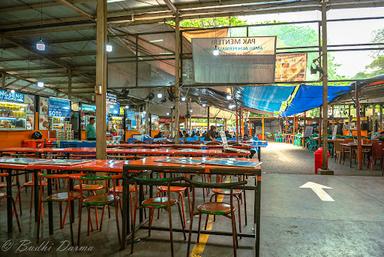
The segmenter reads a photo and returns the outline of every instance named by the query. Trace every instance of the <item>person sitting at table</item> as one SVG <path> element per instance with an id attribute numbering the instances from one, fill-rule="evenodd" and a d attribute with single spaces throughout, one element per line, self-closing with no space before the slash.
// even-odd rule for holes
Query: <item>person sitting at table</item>
<path id="1" fill-rule="evenodd" d="M 93 141 L 96 140 L 96 135 L 95 124 L 94 126 L 95 122 L 95 118 L 94 117 L 90 117 L 88 125 L 86 127 L 86 136 L 87 140 Z"/>
<path id="2" fill-rule="evenodd" d="M 208 141 L 216 141 L 216 128 L 213 124 L 210 128 L 209 132 L 208 130 L 205 136 L 205 139 L 203 140 Z"/>

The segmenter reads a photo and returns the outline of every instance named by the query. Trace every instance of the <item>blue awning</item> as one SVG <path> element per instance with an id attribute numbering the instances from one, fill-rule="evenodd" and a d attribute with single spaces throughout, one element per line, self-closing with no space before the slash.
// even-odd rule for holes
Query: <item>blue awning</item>
<path id="1" fill-rule="evenodd" d="M 263 111 L 270 112 L 276 112 L 280 111 L 281 106 L 282 102 L 287 100 L 294 90 L 296 86 L 248 86 L 240 89 L 241 98 L 243 107 L 246 107 Z"/>
<path id="2" fill-rule="evenodd" d="M 288 105 L 284 112 L 283 111 L 281 115 L 285 117 L 304 112 L 321 106 L 322 104 L 323 89 L 322 86 L 300 85 L 299 89 L 294 96 L 292 101 Z M 351 86 L 328 86 L 328 102 L 332 101 L 337 97 L 347 93 L 351 90 Z"/>

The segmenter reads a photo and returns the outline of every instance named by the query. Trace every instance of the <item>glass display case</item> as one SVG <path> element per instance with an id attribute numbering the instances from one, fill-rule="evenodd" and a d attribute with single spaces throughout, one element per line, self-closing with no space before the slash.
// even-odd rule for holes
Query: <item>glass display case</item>
<path id="1" fill-rule="evenodd" d="M 19 92 L 3 90 L 1 88 L 0 93 L 0 130 L 30 130 L 34 129 L 34 96 L 29 95 L 25 95 Z"/>

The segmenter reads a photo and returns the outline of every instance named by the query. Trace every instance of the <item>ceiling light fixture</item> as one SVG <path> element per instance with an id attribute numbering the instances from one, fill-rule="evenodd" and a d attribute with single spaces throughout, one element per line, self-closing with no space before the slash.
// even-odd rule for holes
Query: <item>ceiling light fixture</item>
<path id="1" fill-rule="evenodd" d="M 43 88 L 44 86 L 44 82 L 40 81 L 39 82 L 38 80 L 37 85 L 39 88 Z"/>
<path id="2" fill-rule="evenodd" d="M 148 42 L 152 43 L 156 43 L 163 42 L 163 39 L 154 39 L 156 40 L 151 40 Z"/>
<path id="3" fill-rule="evenodd" d="M 46 46 L 43 40 L 41 38 L 36 44 L 36 49 L 39 51 L 44 51 L 46 50 Z"/>
<path id="4" fill-rule="evenodd" d="M 212 53 L 214 56 L 218 56 L 220 53 L 219 48 L 218 50 L 217 45 L 215 45 L 215 47 L 212 52 Z"/>
<path id="5" fill-rule="evenodd" d="M 186 101 L 186 97 L 184 96 L 182 96 L 181 99 L 182 102 L 185 102 Z"/>
<path id="6" fill-rule="evenodd" d="M 15 90 L 12 89 L 11 92 L 13 95 L 15 92 Z"/>
<path id="7" fill-rule="evenodd" d="M 162 93 L 158 93 L 157 96 L 157 98 L 161 99 L 163 96 L 163 94 Z"/>
<path id="8" fill-rule="evenodd" d="M 226 95 L 226 99 L 229 100 L 233 99 L 232 98 L 232 96 L 230 95 Z"/>
<path id="9" fill-rule="evenodd" d="M 111 3 L 122 2 L 126 0 L 107 0 L 107 3 Z"/>
<path id="10" fill-rule="evenodd" d="M 230 104 L 229 107 L 229 109 L 233 109 L 237 106 L 234 104 Z"/>
<path id="11" fill-rule="evenodd" d="M 109 53 L 113 51 L 113 46 L 110 44 L 106 44 L 106 51 L 109 52 Z"/>

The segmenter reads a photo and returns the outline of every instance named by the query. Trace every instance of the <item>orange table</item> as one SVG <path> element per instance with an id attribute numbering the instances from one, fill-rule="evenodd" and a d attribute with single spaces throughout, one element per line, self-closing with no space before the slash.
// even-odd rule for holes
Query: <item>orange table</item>
<path id="1" fill-rule="evenodd" d="M 219 149 L 152 149 L 129 149 L 107 148 L 107 154 L 112 156 L 114 155 L 125 156 L 129 155 L 138 156 L 176 156 L 199 157 L 207 156 L 212 157 L 248 157 L 250 153 L 239 152 L 227 153 Z M 71 154 L 92 154 L 92 155 L 96 153 L 96 148 L 87 147 L 81 148 L 38 148 L 40 149 L 33 148 L 15 147 L 10 148 L 6 148 L 0 149 L 0 153 L 36 153 L 36 156 L 39 157 L 45 154 L 51 153 L 62 154 L 69 158 Z"/>
<path id="2" fill-rule="evenodd" d="M 122 242 L 121 247 L 123 250 L 126 246 L 126 242 L 127 234 L 133 229 L 138 229 L 136 228 L 131 228 L 130 223 L 128 199 L 130 198 L 129 194 L 128 186 L 130 182 L 129 176 L 134 172 L 149 170 L 153 172 L 171 172 L 178 173 L 201 174 L 207 173 L 212 174 L 240 175 L 245 174 L 255 177 L 255 186 L 248 186 L 243 190 L 253 190 L 255 194 L 254 213 L 254 223 L 255 233 L 251 234 L 241 234 L 242 237 L 250 237 L 255 238 L 255 256 L 259 256 L 260 248 L 260 212 L 261 204 L 260 206 L 261 198 L 261 168 L 260 166 L 249 168 L 230 166 L 207 165 L 201 164 L 196 165 L 192 164 L 181 164 L 162 162 L 158 162 L 159 159 L 165 159 L 162 157 L 148 157 L 143 159 L 130 161 L 124 166 L 123 179 L 123 210 L 122 233 Z M 230 232 L 217 231 L 201 231 L 204 233 L 233 236 Z M 163 230 L 166 228 L 156 227 L 152 227 L 153 230 Z M 249 161 L 249 159 L 239 158 L 235 160 L 245 160 Z M 177 229 L 172 230 L 181 232 L 183 230 Z M 140 214 L 140 220 L 143 220 L 141 212 Z M 184 184 L 180 184 L 180 186 L 189 186 Z M 143 190 L 138 190 L 140 194 Z"/>
<path id="3" fill-rule="evenodd" d="M 170 148 L 181 149 L 185 148 L 196 149 L 223 149 L 223 145 L 215 145 L 195 144 L 111 144 L 107 146 L 110 148 L 118 147 L 119 148 Z M 231 146 L 231 147 L 239 149 L 248 149 L 248 150 L 252 148 L 251 145 L 247 144 L 243 144 L 239 145 L 235 145 Z"/>

